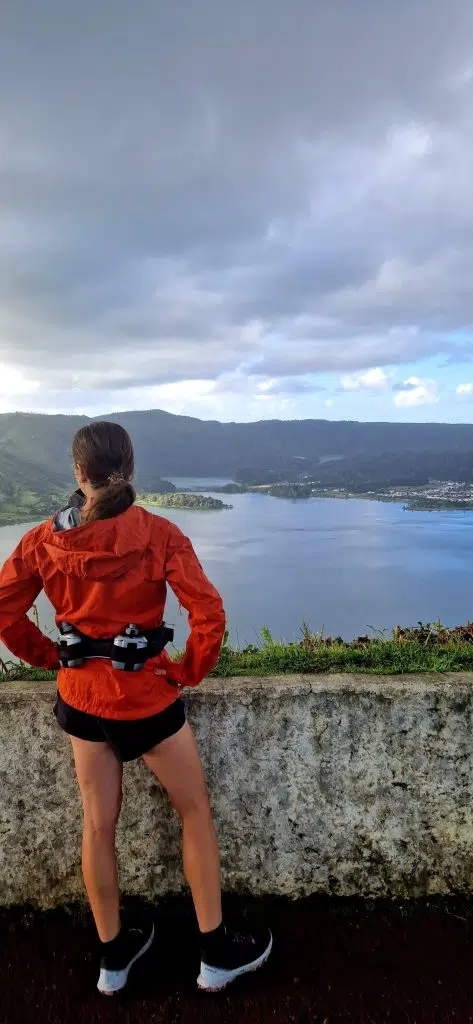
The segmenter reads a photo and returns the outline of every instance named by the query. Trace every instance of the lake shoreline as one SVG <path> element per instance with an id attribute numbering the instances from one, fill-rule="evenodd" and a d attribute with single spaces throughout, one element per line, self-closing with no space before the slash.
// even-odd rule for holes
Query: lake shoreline
<path id="1" fill-rule="evenodd" d="M 229 499 L 234 508 L 226 515 L 198 514 L 192 509 L 170 509 L 150 508 L 150 514 L 162 515 L 189 537 L 205 572 L 222 595 L 233 645 L 243 647 L 258 642 L 259 627 L 267 623 L 274 637 L 296 640 L 304 617 L 312 628 L 349 638 L 373 628 L 381 630 L 397 622 L 414 623 L 419 619 L 432 622 L 438 618 L 446 624 L 465 622 L 472 614 L 470 595 L 473 570 L 473 514 L 407 515 L 400 504 L 359 500 L 268 501 L 255 494 L 241 494 Z M 176 629 L 176 646 L 183 649 L 188 633 L 187 617 L 170 591 L 164 617 Z M 0 556 L 2 561 L 9 557 L 26 533 L 37 521 L 3 527 L 0 536 Z M 37 600 L 40 622 L 47 631 L 53 628 L 54 615 L 43 593 Z M 221 497 L 215 490 L 223 481 L 208 481 L 208 494 Z M 184 483 L 191 490 L 192 479 Z"/>
<path id="2" fill-rule="evenodd" d="M 390 496 L 381 493 L 371 492 L 356 493 L 347 491 L 328 492 L 315 490 L 309 495 L 287 495 L 270 493 L 269 489 L 262 487 L 243 487 L 237 491 L 225 490 L 219 487 L 214 488 L 210 486 L 204 490 L 217 494 L 249 495 L 279 498 L 281 502 L 287 502 L 293 504 L 308 504 L 315 500 L 343 502 L 360 501 L 392 505 L 396 505 L 406 512 L 454 512 L 473 513 L 473 502 L 409 499 L 407 495 Z M 184 490 L 166 495 L 139 495 L 136 500 L 136 504 L 141 507 L 177 511 L 220 511 L 233 510 L 233 506 L 204 493 Z M 0 515 L 0 527 L 29 526 L 48 521 L 57 512 L 57 507 L 51 508 L 49 514 L 25 516 L 25 512 Z M 191 502 L 192 497 L 197 501 Z"/>
<path id="3" fill-rule="evenodd" d="M 358 500 L 400 505 L 404 511 L 417 512 L 452 511 L 473 512 L 473 499 L 445 498 L 431 497 L 427 495 L 419 496 L 417 488 L 411 495 L 408 490 L 393 494 L 382 491 L 370 491 L 356 492 L 340 489 L 335 490 L 314 488 L 309 485 L 286 484 L 266 485 L 248 485 L 230 484 L 218 489 L 217 493 L 230 494 L 257 494 L 289 501 L 305 502 L 314 499 L 345 501 Z"/>

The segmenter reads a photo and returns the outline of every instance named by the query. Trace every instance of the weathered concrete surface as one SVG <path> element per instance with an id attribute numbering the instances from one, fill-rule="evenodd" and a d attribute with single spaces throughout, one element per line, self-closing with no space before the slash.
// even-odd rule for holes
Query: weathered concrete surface
<path id="1" fill-rule="evenodd" d="M 409 677 L 330 676 L 211 680 L 188 696 L 188 716 L 195 729 L 207 774 L 222 852 L 224 885 L 227 890 L 296 896 L 315 893 L 409 896 L 473 890 L 473 676 L 469 674 Z M 0 905 L 30 902 L 46 907 L 83 896 L 80 869 L 81 812 L 69 745 L 52 715 L 55 685 L 41 682 L 0 685 Z M 183 887 L 179 861 L 179 827 L 155 781 L 141 763 L 125 767 L 125 797 L 118 842 L 123 890 L 150 898 Z"/>

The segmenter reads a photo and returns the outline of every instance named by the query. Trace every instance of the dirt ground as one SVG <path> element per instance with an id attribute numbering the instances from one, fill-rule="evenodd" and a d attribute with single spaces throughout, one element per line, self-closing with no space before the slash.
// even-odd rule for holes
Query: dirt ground
<path id="1" fill-rule="evenodd" d="M 269 965 L 258 975 L 251 976 L 223 994 L 209 997 L 196 991 L 195 981 L 198 970 L 198 949 L 192 911 L 187 900 L 176 899 L 145 910 L 155 916 L 158 938 L 153 950 L 136 969 L 126 994 L 108 1000 L 96 993 L 97 953 L 93 928 L 87 912 L 74 908 L 43 914 L 17 909 L 0 913 L 0 1024 L 107 1024 L 173 1024 L 253 1022 L 260 1024 L 319 1024 L 385 1022 L 417 1024 L 466 1024 L 473 1021 L 473 902 L 452 899 L 400 904 L 333 899 L 286 900 L 227 901 L 229 913 L 268 921 L 274 932 L 275 952 Z M 124 906 L 130 921 L 144 911 L 135 901 Z"/>

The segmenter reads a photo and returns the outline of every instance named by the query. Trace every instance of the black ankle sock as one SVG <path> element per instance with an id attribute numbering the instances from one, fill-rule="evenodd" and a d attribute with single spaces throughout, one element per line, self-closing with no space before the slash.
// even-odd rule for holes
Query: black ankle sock
<path id="1" fill-rule="evenodd" d="M 226 939 L 226 932 L 223 920 L 222 923 L 215 929 L 210 932 L 200 933 L 200 939 L 201 949 L 204 955 L 208 956 L 217 952 L 221 949 Z"/>
<path id="2" fill-rule="evenodd" d="M 115 954 L 122 949 L 125 938 L 125 931 L 122 926 L 119 932 L 115 938 L 107 942 L 100 942 L 102 955 L 110 956 Z"/>

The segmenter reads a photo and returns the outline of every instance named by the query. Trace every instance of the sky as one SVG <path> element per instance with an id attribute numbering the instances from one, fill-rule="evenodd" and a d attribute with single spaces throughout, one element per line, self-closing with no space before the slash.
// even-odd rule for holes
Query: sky
<path id="1" fill-rule="evenodd" d="M 0 9 L 0 411 L 82 412 L 93 416 L 126 409 L 158 408 L 208 419 L 237 420 L 316 418 L 373 420 L 470 422 L 473 412 L 473 8 L 471 0 L 200 0 L 84 0 L 72 5 L 60 0 L 16 0 Z"/>

